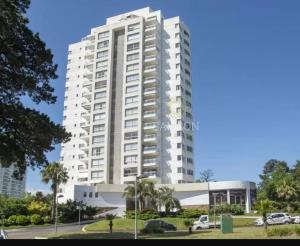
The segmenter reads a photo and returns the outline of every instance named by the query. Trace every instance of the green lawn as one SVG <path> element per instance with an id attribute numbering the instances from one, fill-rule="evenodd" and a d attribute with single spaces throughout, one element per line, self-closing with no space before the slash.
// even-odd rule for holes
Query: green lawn
<path id="1" fill-rule="evenodd" d="M 185 231 L 167 232 L 162 234 L 150 235 L 139 235 L 138 238 L 141 239 L 280 239 L 300 239 L 300 236 L 294 235 L 279 237 L 280 236 L 272 237 L 267 237 L 262 227 L 255 227 L 242 227 L 234 228 L 234 232 L 229 234 L 223 234 L 219 229 L 215 229 L 196 231 L 191 234 Z M 71 234 L 48 235 L 48 238 L 67 239 L 133 239 L 133 233 L 127 232 L 115 232 L 111 234 L 104 232 L 89 232 L 85 233 L 83 232 L 79 232 L 81 233 Z M 284 225 L 280 226 L 273 226 L 269 228 L 280 227 L 289 227 L 293 228 L 296 225 Z"/>
<path id="2" fill-rule="evenodd" d="M 113 222 L 113 228 L 115 231 L 122 232 L 124 231 L 129 232 L 133 232 L 134 230 L 134 220 L 132 219 L 124 219 L 118 218 L 120 219 L 115 219 Z M 88 231 L 93 232 L 97 231 L 98 232 L 103 232 L 103 231 L 107 232 L 109 228 L 108 225 L 108 221 L 104 220 L 91 224 L 84 228 Z M 160 218 L 168 223 L 175 224 L 178 230 L 185 230 L 186 228 L 183 223 L 185 219 L 181 218 L 168 217 L 164 218 Z M 235 218 L 233 219 L 234 227 L 239 227 L 252 226 L 255 220 L 256 219 L 240 218 Z M 139 230 L 143 228 L 145 222 L 141 220 L 138 220 L 138 228 Z"/>

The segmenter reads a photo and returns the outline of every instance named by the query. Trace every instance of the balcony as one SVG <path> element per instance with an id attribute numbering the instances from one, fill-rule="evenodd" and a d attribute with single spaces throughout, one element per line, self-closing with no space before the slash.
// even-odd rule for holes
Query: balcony
<path id="1" fill-rule="evenodd" d="M 149 154 L 153 155 L 158 154 L 159 151 L 158 150 L 157 146 L 144 146 L 143 153 L 143 154 L 147 155 Z"/>
<path id="2" fill-rule="evenodd" d="M 80 122 L 80 127 L 85 130 L 89 132 L 90 128 L 90 123 L 88 120 L 87 122 L 81 123 Z"/>
<path id="3" fill-rule="evenodd" d="M 157 25 L 156 23 L 152 24 L 152 23 L 145 26 L 145 34 L 148 35 L 152 34 L 156 32 L 157 32 Z"/>
<path id="4" fill-rule="evenodd" d="M 82 117 L 86 119 L 88 122 L 90 119 L 90 111 L 86 111 L 88 112 L 83 112 L 81 113 L 81 117 Z"/>
<path id="5" fill-rule="evenodd" d="M 81 150 L 87 153 L 88 155 L 89 151 L 89 144 L 79 144 L 79 146 L 80 150 Z"/>
<path id="6" fill-rule="evenodd" d="M 91 109 L 91 104 L 88 100 L 88 102 L 83 102 L 81 105 L 84 109 L 89 110 Z"/>
<path id="7" fill-rule="evenodd" d="M 157 97 L 158 95 L 158 91 L 156 87 L 152 87 L 150 88 L 145 88 L 143 92 L 143 95 L 149 97 Z"/>
<path id="8" fill-rule="evenodd" d="M 157 102 L 157 100 L 155 99 L 147 99 L 149 100 L 144 100 L 143 104 L 144 108 L 154 108 L 156 106 Z"/>
<path id="9" fill-rule="evenodd" d="M 158 139 L 156 134 L 146 134 L 148 135 L 144 135 L 144 137 L 143 141 L 146 143 L 157 142 Z"/>
<path id="10" fill-rule="evenodd" d="M 152 167 L 152 168 L 156 166 L 158 166 L 158 163 L 159 165 L 158 159 L 154 158 L 149 158 L 151 159 L 144 159 L 143 162 L 143 167 Z"/>
<path id="11" fill-rule="evenodd" d="M 84 87 L 88 88 L 90 91 L 92 88 L 92 80 L 86 79 L 85 79 L 82 85 Z"/>
<path id="12" fill-rule="evenodd" d="M 92 96 L 91 92 L 83 92 L 82 94 L 82 98 L 83 97 L 89 100 L 90 102 L 91 100 L 91 96 Z"/>
<path id="13" fill-rule="evenodd" d="M 146 130 L 157 130 L 157 123 L 153 122 L 151 123 L 144 123 L 143 129 Z"/>
<path id="14" fill-rule="evenodd" d="M 144 74 L 154 74 L 158 71 L 157 66 L 153 65 L 149 66 L 145 66 L 144 69 Z"/>
<path id="15" fill-rule="evenodd" d="M 157 178 L 158 176 L 158 172 L 156 171 L 152 171 L 148 172 L 143 172 L 143 176 L 149 178 Z"/>
<path id="16" fill-rule="evenodd" d="M 158 83 L 158 81 L 156 77 L 154 76 L 145 76 L 144 78 L 144 82 L 143 82 L 145 86 L 152 86 L 152 87 L 157 85 Z"/>
<path id="17" fill-rule="evenodd" d="M 144 63 L 152 63 L 153 64 L 157 62 L 157 56 L 155 55 L 148 55 L 144 57 Z"/>
<path id="18" fill-rule="evenodd" d="M 79 159 L 80 161 L 85 163 L 88 164 L 89 156 L 88 154 L 81 154 L 83 155 L 79 155 Z"/>
<path id="19" fill-rule="evenodd" d="M 146 45 L 144 51 L 146 53 L 151 53 L 156 52 L 156 45 L 154 44 L 150 44 L 152 45 Z"/>
<path id="20" fill-rule="evenodd" d="M 150 111 L 145 111 L 143 115 L 143 118 L 146 119 L 150 119 L 157 118 L 157 114 L 155 110 L 148 110 Z"/>
<path id="21" fill-rule="evenodd" d="M 94 55 L 94 50 L 91 49 L 87 49 L 85 52 L 85 56 L 89 56 Z"/>
<path id="22" fill-rule="evenodd" d="M 88 133 L 82 133 L 79 135 L 81 139 L 87 142 L 89 142 L 90 134 Z"/>
<path id="23" fill-rule="evenodd" d="M 154 34 L 149 34 L 144 36 L 144 41 L 147 42 L 151 42 L 151 43 L 156 41 L 156 35 Z"/>

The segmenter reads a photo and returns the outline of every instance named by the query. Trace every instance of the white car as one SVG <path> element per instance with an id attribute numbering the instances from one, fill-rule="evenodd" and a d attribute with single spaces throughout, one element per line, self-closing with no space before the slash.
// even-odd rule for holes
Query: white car
<path id="1" fill-rule="evenodd" d="M 209 218 L 208 215 L 201 215 L 198 220 L 194 222 L 194 224 L 192 228 L 194 229 L 192 230 L 198 230 L 205 229 L 214 228 L 215 224 L 213 222 L 209 222 Z M 220 222 L 218 222 L 220 221 L 216 222 L 216 228 L 220 228 Z"/>
<path id="2" fill-rule="evenodd" d="M 293 216 L 295 217 L 291 217 L 292 221 L 292 223 L 296 224 L 300 224 L 300 216 Z"/>
<path id="3" fill-rule="evenodd" d="M 292 219 L 290 215 L 287 213 L 273 213 L 268 216 L 267 217 L 266 223 L 269 225 L 280 224 L 287 224 L 292 223 Z M 260 218 L 255 221 L 255 225 L 259 226 L 263 226 L 264 225 L 263 218 Z"/>

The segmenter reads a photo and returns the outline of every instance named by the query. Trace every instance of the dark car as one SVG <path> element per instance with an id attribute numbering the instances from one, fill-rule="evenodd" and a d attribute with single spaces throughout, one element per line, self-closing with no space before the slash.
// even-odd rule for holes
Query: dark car
<path id="1" fill-rule="evenodd" d="M 160 220 L 149 220 L 151 221 L 147 221 L 145 227 L 146 229 L 150 227 L 158 227 L 167 231 L 176 231 L 177 229 L 175 225 L 164 222 L 166 221 Z"/>

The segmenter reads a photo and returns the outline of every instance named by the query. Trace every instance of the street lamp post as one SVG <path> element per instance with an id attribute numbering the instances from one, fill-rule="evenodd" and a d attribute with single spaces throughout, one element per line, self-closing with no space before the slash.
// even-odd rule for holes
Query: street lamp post
<path id="1" fill-rule="evenodd" d="M 56 198 L 56 202 L 55 217 L 55 232 L 57 232 L 57 221 L 58 215 L 57 217 L 58 203 L 58 198 L 62 198 L 64 196 L 62 195 L 58 195 Z"/>
<path id="2" fill-rule="evenodd" d="M 79 211 L 79 219 L 78 224 L 81 225 L 81 210 L 85 211 L 84 210 L 87 208 L 84 206 L 77 206 L 77 208 Z"/>
<path id="3" fill-rule="evenodd" d="M 142 175 L 140 176 L 135 176 L 135 239 L 137 239 L 137 183 L 138 179 L 142 179 L 144 176 Z"/>

